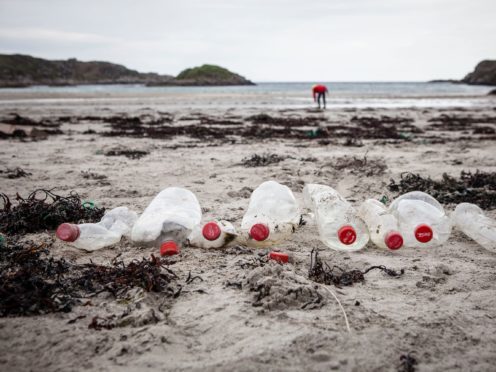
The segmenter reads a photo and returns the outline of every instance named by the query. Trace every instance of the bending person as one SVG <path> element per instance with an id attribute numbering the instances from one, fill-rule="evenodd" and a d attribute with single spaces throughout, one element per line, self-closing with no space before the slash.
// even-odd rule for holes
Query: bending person
<path id="1" fill-rule="evenodd" d="M 314 85 L 312 89 L 313 96 L 314 102 L 317 101 L 319 109 L 321 108 L 321 98 L 323 101 L 323 107 L 325 110 L 326 106 L 326 94 L 328 94 L 328 90 L 326 86 L 324 85 Z"/>

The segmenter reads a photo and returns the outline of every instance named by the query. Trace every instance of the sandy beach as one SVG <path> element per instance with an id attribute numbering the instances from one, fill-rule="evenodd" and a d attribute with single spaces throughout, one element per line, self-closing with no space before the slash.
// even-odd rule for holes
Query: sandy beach
<path id="1" fill-rule="evenodd" d="M 234 242 L 228 248 L 209 250 L 186 247 L 179 256 L 167 259 L 168 268 L 174 272 L 182 292 L 175 297 L 134 288 L 118 298 L 105 291 L 66 312 L 0 318 L 0 369 L 7 371 L 134 371 L 138 370 L 169 371 L 302 371 L 408 371 L 405 358 L 411 356 L 418 371 L 493 371 L 496 364 L 496 254 L 484 249 L 455 229 L 447 243 L 432 249 L 401 249 L 394 252 L 377 249 L 371 242 L 361 251 L 351 253 L 335 252 L 320 242 L 315 225 L 309 221 L 277 248 L 291 254 L 291 263 L 284 265 L 265 260 L 268 250 L 243 247 Z M 14 118 L 13 114 L 54 125 L 62 133 L 49 135 L 45 140 L 0 139 L 0 171 L 20 167 L 31 175 L 13 180 L 0 173 L 0 191 L 14 200 L 17 192 L 24 197 L 36 189 L 53 189 L 63 196 L 72 191 L 104 208 L 128 206 L 140 214 L 158 192 L 169 186 L 183 186 L 194 192 L 202 205 L 203 219 L 223 218 L 239 226 L 252 190 L 270 178 L 290 187 L 303 210 L 302 189 L 305 183 L 316 182 L 333 186 L 356 207 L 367 198 L 397 197 L 388 187 L 392 179 L 398 182 L 405 171 L 440 181 L 444 172 L 457 179 L 462 171 L 496 172 L 496 99 L 482 97 L 478 106 L 377 108 L 344 107 L 319 111 L 311 106 L 278 108 L 270 105 L 236 105 L 244 97 L 226 99 L 222 94 L 204 102 L 194 95 L 155 98 L 111 96 L 70 96 L 14 95 L 0 92 L 0 118 Z M 118 244 L 89 254 L 55 239 L 53 230 L 22 236 L 22 241 L 47 242 L 51 256 L 80 264 L 91 262 L 107 265 L 118 255 L 126 262 L 159 253 L 156 248 L 137 246 L 125 238 Z M 342 287 L 328 286 L 338 297 L 348 317 L 351 333 L 346 328 L 344 316 L 334 297 L 322 286 L 309 279 L 310 255 L 314 248 L 328 265 L 363 270 L 376 264 L 405 273 L 394 278 L 377 269 L 366 274 L 364 282 Z M 95 316 L 107 321 L 111 329 L 88 328 Z M 259 162 L 253 156 L 273 156 L 271 165 Z M 128 151 L 129 156 L 109 156 L 112 151 Z M 133 158 L 133 151 L 144 151 L 142 158 Z M 487 209 L 487 214 L 496 219 L 496 209 Z M 456 204 L 444 204 L 450 213 Z M 259 288 L 269 288 L 262 295 Z"/>

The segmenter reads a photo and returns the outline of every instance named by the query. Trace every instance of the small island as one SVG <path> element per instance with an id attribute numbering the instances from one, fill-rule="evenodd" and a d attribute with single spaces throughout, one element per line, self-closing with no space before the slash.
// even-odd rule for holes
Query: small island
<path id="1" fill-rule="evenodd" d="M 219 66 L 207 64 L 197 67 L 185 69 L 175 78 L 169 81 L 165 82 L 165 85 L 196 86 L 223 86 L 246 85 L 255 85 L 254 83 L 239 75 Z"/>
<path id="2" fill-rule="evenodd" d="M 147 84 L 156 86 L 159 85 L 185 86 L 226 86 L 249 85 L 256 85 L 242 76 L 217 65 L 204 64 L 204 65 L 198 67 L 190 68 L 183 70 L 177 77 L 165 82 L 159 83 L 153 83 Z"/>
<path id="3" fill-rule="evenodd" d="M 66 60 L 48 60 L 27 55 L 15 54 L 11 55 L 5 54 L 0 54 L 0 87 L 26 87 L 39 85 L 54 86 L 63 86 L 113 84 L 143 84 L 147 86 L 216 86 L 255 85 L 251 81 L 222 67 L 213 65 L 204 65 L 184 70 L 176 77 L 169 75 L 162 75 L 155 73 L 144 73 L 129 69 L 122 65 L 100 61 L 83 62 L 73 58 Z"/>

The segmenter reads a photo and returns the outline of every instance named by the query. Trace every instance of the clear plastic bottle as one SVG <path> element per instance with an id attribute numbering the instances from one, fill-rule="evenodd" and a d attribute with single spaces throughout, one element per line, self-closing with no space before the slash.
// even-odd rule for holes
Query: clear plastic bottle
<path id="1" fill-rule="evenodd" d="M 201 248 L 220 248 L 225 246 L 234 240 L 237 236 L 235 228 L 229 221 L 221 220 L 217 220 L 195 226 L 191 234 L 188 238 L 190 245 Z"/>
<path id="2" fill-rule="evenodd" d="M 388 212 L 386 206 L 382 203 L 374 199 L 366 199 L 358 209 L 358 216 L 364 221 L 367 226 L 372 242 L 377 246 L 384 249 L 396 250 L 402 247 L 403 243 L 403 238 L 399 231 L 398 221 L 392 214 Z"/>
<path id="3" fill-rule="evenodd" d="M 354 251 L 362 249 L 367 243 L 369 239 L 367 228 L 363 221 L 357 217 L 355 209 L 335 190 L 329 186 L 317 184 L 308 184 L 304 187 L 303 194 L 305 203 L 307 207 L 313 211 L 321 240 L 324 244 L 333 249 L 340 251 Z"/>
<path id="4" fill-rule="evenodd" d="M 180 248 L 185 242 L 194 227 L 200 223 L 201 219 L 201 207 L 195 195 L 190 191 L 186 189 L 178 187 L 169 187 L 160 192 L 151 202 L 137 221 L 134 226 L 131 235 L 131 239 L 136 242 L 160 247 L 161 254 L 171 254 L 178 253 Z"/>
<path id="5" fill-rule="evenodd" d="M 253 192 L 251 196 L 248 208 L 242 220 L 241 227 L 241 231 L 248 244 L 253 246 L 264 247 L 276 244 L 286 239 L 297 227 L 299 223 L 301 215 L 297 202 L 293 194 L 289 188 L 274 181 L 266 181 L 256 188 Z"/>
<path id="6" fill-rule="evenodd" d="M 442 244 L 449 238 L 451 231 L 451 223 L 442 206 L 438 201 L 431 196 L 423 192 L 418 191 L 414 191 L 405 194 L 399 197 L 392 202 L 389 208 L 389 212 L 395 216 L 398 220 L 400 231 L 403 237 L 405 246 L 410 247 L 430 247 Z"/>
<path id="7" fill-rule="evenodd" d="M 496 252 L 496 220 L 490 218 L 484 215 L 483 210 L 476 205 L 469 203 L 462 203 L 457 205 L 452 215 L 453 224 L 464 233 L 486 249 Z"/>
<path id="8" fill-rule="evenodd" d="M 76 247 L 88 251 L 94 251 L 117 243 L 121 240 L 122 236 L 129 236 L 131 230 L 138 217 L 136 212 L 130 210 L 126 207 L 117 207 L 105 213 L 100 222 L 96 223 L 79 224 L 79 225 L 67 223 L 61 224 L 57 229 L 56 236 L 60 239 L 67 242 Z"/>

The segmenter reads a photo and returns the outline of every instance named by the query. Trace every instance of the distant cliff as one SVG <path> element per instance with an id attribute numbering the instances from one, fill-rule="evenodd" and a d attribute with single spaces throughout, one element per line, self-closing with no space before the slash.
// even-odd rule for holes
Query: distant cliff
<path id="1" fill-rule="evenodd" d="M 478 85 L 496 85 L 496 60 L 484 60 L 477 65 L 474 71 L 465 76 L 461 81 L 462 83 Z"/>
<path id="2" fill-rule="evenodd" d="M 223 86 L 246 85 L 255 85 L 254 83 L 239 75 L 219 66 L 214 65 L 204 64 L 205 65 L 184 70 L 175 78 L 162 84 L 158 83 L 159 84 L 152 83 L 148 85 L 168 85 L 191 86 Z"/>
<path id="3" fill-rule="evenodd" d="M 53 86 L 66 85 L 107 84 L 137 84 L 160 83 L 173 79 L 172 76 L 164 75 L 160 75 L 153 73 L 141 73 L 127 68 L 121 65 L 105 62 L 94 61 L 88 62 L 82 62 L 75 59 L 63 60 L 47 60 L 19 54 L 11 55 L 0 54 L 0 87 L 21 87 L 35 85 L 49 85 Z"/>
<path id="4" fill-rule="evenodd" d="M 221 67 L 213 65 L 205 65 L 185 70 L 175 77 L 168 75 L 161 75 L 154 73 L 142 73 L 129 69 L 124 66 L 107 62 L 94 61 L 84 62 L 75 59 L 63 60 L 48 60 L 20 54 L 10 55 L 0 54 L 0 87 L 24 87 L 36 85 L 62 86 L 69 85 L 108 84 L 144 84 L 150 86 L 175 85 L 184 86 L 209 86 L 232 85 L 253 85 L 253 83 L 241 76 Z"/>

